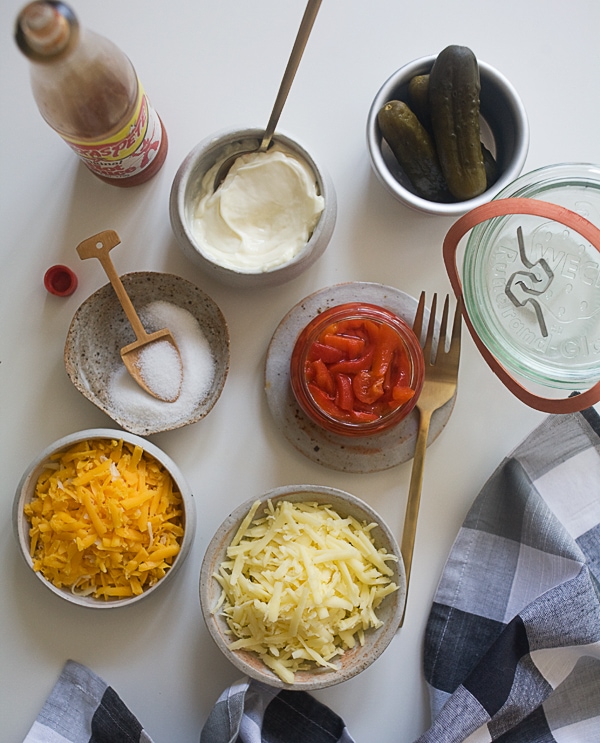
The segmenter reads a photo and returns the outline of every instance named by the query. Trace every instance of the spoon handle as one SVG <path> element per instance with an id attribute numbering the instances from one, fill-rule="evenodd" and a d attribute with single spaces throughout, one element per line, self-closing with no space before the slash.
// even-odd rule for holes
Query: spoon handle
<path id="1" fill-rule="evenodd" d="M 147 334 L 114 266 L 110 257 L 110 251 L 121 242 L 117 233 L 113 230 L 105 230 L 81 242 L 76 249 L 79 256 L 82 260 L 90 258 L 97 258 L 103 267 L 124 310 L 138 340 L 146 340 Z"/>
<path id="2" fill-rule="evenodd" d="M 276 100 L 260 146 L 258 151 L 267 151 L 289 92 L 319 9 L 321 4 L 322 0 L 308 0 L 307 4 L 287 66 L 285 70 Z"/>

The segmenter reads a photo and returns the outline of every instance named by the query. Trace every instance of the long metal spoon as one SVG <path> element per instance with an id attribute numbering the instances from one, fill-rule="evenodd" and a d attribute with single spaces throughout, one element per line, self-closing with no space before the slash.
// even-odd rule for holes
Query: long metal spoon
<path id="1" fill-rule="evenodd" d="M 307 4 L 283 78 L 279 90 L 270 118 L 261 143 L 257 149 L 235 153 L 224 161 L 219 168 L 214 181 L 214 191 L 220 186 L 233 164 L 240 156 L 254 152 L 265 152 L 269 147 L 276 127 L 300 62 L 322 0 L 308 0 Z"/>
<path id="2" fill-rule="evenodd" d="M 96 258 L 100 261 L 111 283 L 136 336 L 137 340 L 120 349 L 121 357 L 127 370 L 132 377 L 144 390 L 157 399 L 167 402 L 175 402 L 179 397 L 182 383 L 183 371 L 180 354 L 175 340 L 167 328 L 150 333 L 145 330 L 137 313 L 110 258 L 109 251 L 120 243 L 120 238 L 114 230 L 105 230 L 81 242 L 76 248 L 80 259 Z M 178 379 L 169 380 L 168 390 L 152 388 L 152 379 L 144 375 L 145 366 L 142 356 L 148 347 L 158 342 L 168 342 L 177 353 L 178 369 L 174 364 L 171 371 L 180 373 Z"/>

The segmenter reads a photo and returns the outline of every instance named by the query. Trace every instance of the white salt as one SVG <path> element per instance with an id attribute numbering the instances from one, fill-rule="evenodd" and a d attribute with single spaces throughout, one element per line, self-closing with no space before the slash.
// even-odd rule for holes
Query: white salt
<path id="1" fill-rule="evenodd" d="M 136 364 L 142 379 L 147 387 L 151 391 L 160 399 L 172 402 L 177 399 L 181 387 L 183 371 L 181 359 L 176 349 L 170 341 L 162 339 L 154 341 L 142 347 L 137 355 Z"/>
<path id="2" fill-rule="evenodd" d="M 143 390 L 131 377 L 123 365 L 118 366 L 109 381 L 109 395 L 112 412 L 124 421 L 130 421 L 137 426 L 146 426 L 153 429 L 159 427 L 176 425 L 187 420 L 197 407 L 207 396 L 211 389 L 215 373 L 216 363 L 208 341 L 195 317 L 185 309 L 166 301 L 155 301 L 144 307 L 139 313 L 145 328 L 150 332 L 167 327 L 171 332 L 179 348 L 183 370 L 183 376 L 180 394 L 175 402 L 166 402 L 156 399 Z"/>

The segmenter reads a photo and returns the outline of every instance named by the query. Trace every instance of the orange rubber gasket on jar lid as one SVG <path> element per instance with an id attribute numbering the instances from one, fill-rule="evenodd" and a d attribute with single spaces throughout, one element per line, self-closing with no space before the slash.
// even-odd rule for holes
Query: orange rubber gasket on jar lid
<path id="1" fill-rule="evenodd" d="M 492 201 L 475 208 L 457 220 L 446 235 L 443 244 L 443 258 L 450 281 L 457 299 L 463 299 L 462 285 L 457 268 L 456 255 L 460 241 L 472 228 L 492 218 L 521 214 L 547 218 L 562 224 L 574 230 L 600 252 L 600 230 L 591 222 L 575 212 L 559 205 L 535 199 L 514 197 Z M 584 392 L 569 398 L 557 399 L 546 398 L 535 394 L 523 387 L 498 361 L 479 337 L 468 315 L 463 300 L 462 309 L 464 321 L 477 347 L 487 364 L 500 380 L 516 397 L 529 406 L 540 411 L 554 414 L 578 412 L 597 403 L 600 399 L 600 381 Z"/>

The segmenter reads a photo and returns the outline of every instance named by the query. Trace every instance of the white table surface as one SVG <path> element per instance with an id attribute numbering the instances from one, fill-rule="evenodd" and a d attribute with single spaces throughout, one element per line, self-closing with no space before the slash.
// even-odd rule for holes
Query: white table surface
<path id="1" fill-rule="evenodd" d="M 263 291 L 236 291 L 211 281 L 185 259 L 172 236 L 168 215 L 169 188 L 180 162 L 201 138 L 224 127 L 265 125 L 304 9 L 304 0 L 227 0 L 163 4 L 153 0 L 80 0 L 72 4 L 83 24 L 111 38 L 128 53 L 168 131 L 171 146 L 163 170 L 146 185 L 122 191 L 94 178 L 41 119 L 28 87 L 28 64 L 11 39 L 20 0 L 4 0 L 0 5 L 1 206 L 0 275 L 0 455 L 2 466 L 0 533 L 0 725 L 5 742 L 22 741 L 68 657 L 88 665 L 115 688 L 157 743 L 193 743 L 220 692 L 240 676 L 213 645 L 201 618 L 197 589 L 200 564 L 208 541 L 222 520 L 238 503 L 278 485 L 309 482 L 343 488 L 366 500 L 401 533 L 411 463 L 376 474 L 344 474 L 321 467 L 295 451 L 277 431 L 267 407 L 262 381 L 266 347 L 279 321 L 296 302 L 319 288 L 345 281 L 370 281 L 393 285 L 417 297 L 421 289 L 445 293 L 451 289 L 441 259 L 441 243 L 453 220 L 411 213 L 386 193 L 372 173 L 365 143 L 365 119 L 376 90 L 393 71 L 414 58 L 436 53 L 451 43 L 464 44 L 510 79 L 522 97 L 530 119 L 531 141 L 525 172 L 547 164 L 569 161 L 599 162 L 600 4 L 595 0 L 524 0 L 403 3 L 393 0 L 324 0 L 279 127 L 301 141 L 334 179 L 339 202 L 338 222 L 328 251 L 306 274 L 288 284 Z M 74 248 L 83 239 L 104 229 L 116 229 L 123 242 L 112 255 L 121 274 L 133 270 L 167 271 L 186 277 L 207 292 L 223 310 L 231 335 L 231 366 L 224 393 L 208 417 L 192 426 L 150 437 L 179 464 L 195 492 L 199 512 L 196 540 L 184 568 L 171 586 L 129 609 L 97 613 L 64 603 L 40 585 L 19 556 L 11 525 L 13 492 L 27 463 L 46 445 L 69 432 L 113 423 L 72 386 L 63 367 L 63 345 L 70 321 L 79 304 L 106 281 L 98 263 L 78 261 Z M 494 468 L 544 417 L 513 398 L 490 372 L 466 334 L 457 404 L 447 427 L 429 449 L 406 623 L 381 658 L 360 676 L 316 695 L 343 717 L 357 743 L 410 743 L 429 725 L 428 697 L 421 667 L 425 623 L 443 565 L 467 509 Z M 66 262 L 79 276 L 79 288 L 69 299 L 49 296 L 41 283 L 46 268 Z"/>

